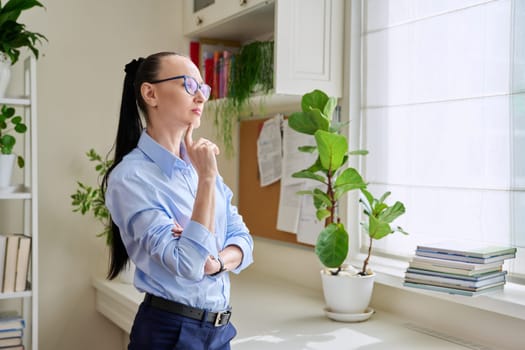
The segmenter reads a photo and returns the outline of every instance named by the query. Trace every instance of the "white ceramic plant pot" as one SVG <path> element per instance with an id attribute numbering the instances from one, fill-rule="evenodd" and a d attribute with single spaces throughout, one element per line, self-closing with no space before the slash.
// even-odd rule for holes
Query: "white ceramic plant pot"
<path id="1" fill-rule="evenodd" d="M 10 186 L 11 184 L 11 180 L 14 164 L 16 157 L 16 156 L 12 154 L 8 155 L 0 154 L 0 188 L 6 188 Z"/>
<path id="2" fill-rule="evenodd" d="M 129 284 L 133 284 L 134 280 L 135 271 L 135 267 L 134 263 L 130 261 L 123 270 L 119 273 L 118 278 L 120 282 Z"/>
<path id="3" fill-rule="evenodd" d="M 0 97 L 5 97 L 5 93 L 7 89 L 10 80 L 11 74 L 11 65 L 9 60 L 5 55 L 1 54 L 0 55 Z"/>
<path id="4" fill-rule="evenodd" d="M 321 269 L 321 275 L 324 295 L 327 308 L 334 313 L 347 314 L 357 314 L 364 313 L 370 302 L 372 294 L 375 274 L 364 276 L 356 275 L 352 276 L 348 275 L 338 275 L 334 276 Z"/>

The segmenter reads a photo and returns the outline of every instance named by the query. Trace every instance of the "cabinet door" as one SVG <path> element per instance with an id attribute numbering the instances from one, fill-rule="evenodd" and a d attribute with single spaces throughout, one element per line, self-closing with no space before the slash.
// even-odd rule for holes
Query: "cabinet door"
<path id="1" fill-rule="evenodd" d="M 324 91 L 330 96 L 341 97 L 343 80 L 343 47 L 344 5 L 342 0 L 276 0 L 275 62 L 275 94 L 303 94 L 314 89 L 320 89 Z"/>
<path id="2" fill-rule="evenodd" d="M 208 30 L 215 25 L 217 25 L 236 17 L 242 15 L 253 8 L 255 6 L 268 1 L 269 0 L 214 0 L 214 3 L 194 13 L 194 0 L 185 0 L 184 5 L 184 34 L 189 36 L 194 35 L 198 35 L 201 31 Z"/>

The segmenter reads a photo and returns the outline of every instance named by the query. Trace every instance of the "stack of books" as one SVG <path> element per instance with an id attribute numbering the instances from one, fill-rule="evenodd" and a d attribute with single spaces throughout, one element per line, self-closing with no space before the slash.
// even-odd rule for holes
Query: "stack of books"
<path id="1" fill-rule="evenodd" d="M 0 349 L 5 350 L 22 350 L 24 349 L 22 337 L 23 337 L 23 331 L 25 327 L 25 322 L 23 318 L 13 311 L 8 311 L 0 313 Z"/>
<path id="2" fill-rule="evenodd" d="M 449 241 L 430 245 L 419 245 L 416 250 L 416 254 L 411 261 L 405 275 L 404 286 L 425 289 L 469 296 L 473 296 L 492 291 L 502 289 L 506 281 L 507 271 L 503 270 L 503 264 L 506 259 L 514 258 L 516 254 L 516 248 L 499 246 L 479 245 L 471 243 Z"/>

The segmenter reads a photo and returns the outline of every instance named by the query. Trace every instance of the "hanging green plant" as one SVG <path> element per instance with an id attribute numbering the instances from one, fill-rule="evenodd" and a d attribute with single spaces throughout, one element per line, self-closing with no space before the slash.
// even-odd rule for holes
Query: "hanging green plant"
<path id="1" fill-rule="evenodd" d="M 249 99 L 252 94 L 257 93 L 267 94 L 273 87 L 273 74 L 274 70 L 273 63 L 273 41 L 256 41 L 242 47 L 239 53 L 236 57 L 232 69 L 228 92 L 228 98 L 232 100 L 235 107 L 242 108 Z"/>
<path id="2" fill-rule="evenodd" d="M 231 65 L 230 76 L 228 87 L 227 97 L 222 99 L 217 100 L 212 104 L 208 104 L 208 112 L 211 109 L 214 116 L 214 122 L 216 127 L 217 135 L 222 141 L 227 155 L 233 154 L 233 142 L 232 137 L 235 124 L 239 119 L 243 111 L 250 106 L 250 97 L 256 94 L 267 95 L 273 88 L 273 84 L 274 68 L 273 64 L 274 58 L 274 41 L 256 41 L 249 44 L 242 46 L 238 54 L 234 55 Z"/>

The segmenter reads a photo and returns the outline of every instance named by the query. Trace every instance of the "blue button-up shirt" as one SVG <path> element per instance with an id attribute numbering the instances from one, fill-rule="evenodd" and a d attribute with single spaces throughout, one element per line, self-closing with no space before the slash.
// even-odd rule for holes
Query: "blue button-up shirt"
<path id="1" fill-rule="evenodd" d="M 136 147 L 114 169 L 109 178 L 105 199 L 105 203 L 111 214 L 113 220 L 119 228 L 123 242 L 131 259 L 136 265 L 134 284 L 138 290 L 192 306 L 213 311 L 225 310 L 229 306 L 230 283 L 228 273 L 223 273 L 213 277 L 204 274 L 205 261 L 209 255 L 216 257 L 219 251 L 230 245 L 238 246 L 243 252 L 242 263 L 232 272 L 237 273 L 252 263 L 253 240 L 235 206 L 231 205 L 232 192 L 224 183 L 221 177 L 217 177 L 216 186 L 215 233 L 210 233 L 207 228 L 191 219 L 197 188 L 198 176 L 181 144 L 181 158 L 177 157 L 155 141 L 144 130 Z M 174 237 L 171 231 L 175 222 L 182 226 L 183 231 L 180 237 Z"/>

